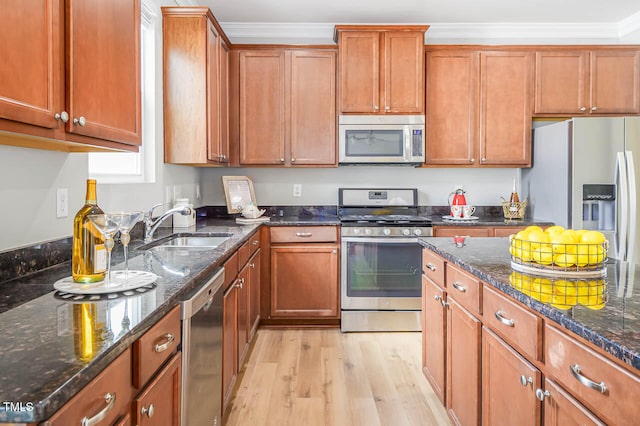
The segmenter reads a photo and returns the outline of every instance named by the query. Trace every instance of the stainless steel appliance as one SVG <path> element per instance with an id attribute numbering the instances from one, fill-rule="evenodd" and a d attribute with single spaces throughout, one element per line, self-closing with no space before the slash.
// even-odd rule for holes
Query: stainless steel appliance
<path id="1" fill-rule="evenodd" d="M 637 232 L 638 215 L 636 175 L 638 171 L 636 163 L 640 157 L 640 117 L 600 118 L 575 118 L 534 129 L 533 148 L 533 168 L 522 170 L 522 192 L 528 199 L 532 217 L 538 220 L 547 220 L 566 227 L 577 229 L 598 229 L 606 235 L 610 245 L 608 256 L 621 260 L 637 262 L 639 254 Z"/>
<path id="2" fill-rule="evenodd" d="M 421 331 L 421 247 L 418 243 L 419 236 L 432 236 L 431 222 L 426 218 L 418 215 L 418 204 L 417 189 L 388 189 L 340 188 L 339 193 L 339 216 L 341 223 L 341 328 L 342 332 L 359 331 Z"/>
<path id="3" fill-rule="evenodd" d="M 425 115 L 340 115 L 339 120 L 339 164 L 393 164 L 416 165 L 423 163 L 425 159 L 425 142 L 424 138 L 425 124 Z"/>
<path id="4" fill-rule="evenodd" d="M 181 315 L 183 323 L 182 336 L 182 400 L 181 411 L 182 425 L 197 426 L 210 426 L 222 424 L 222 338 L 224 269 L 220 268 L 214 275 L 198 292 L 181 304 Z"/>

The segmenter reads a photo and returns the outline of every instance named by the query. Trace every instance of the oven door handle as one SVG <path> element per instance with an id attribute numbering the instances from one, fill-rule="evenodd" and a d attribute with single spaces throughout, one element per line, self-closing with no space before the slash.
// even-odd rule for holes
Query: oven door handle
<path id="1" fill-rule="evenodd" d="M 369 237 L 341 237 L 341 242 L 349 242 L 372 243 L 379 243 L 383 244 L 388 243 L 413 243 L 418 244 L 418 237 L 407 238 L 403 237 Z"/>

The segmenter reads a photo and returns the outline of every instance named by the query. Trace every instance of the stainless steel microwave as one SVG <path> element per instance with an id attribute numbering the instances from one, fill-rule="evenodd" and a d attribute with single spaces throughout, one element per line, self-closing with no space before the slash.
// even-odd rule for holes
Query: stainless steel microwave
<path id="1" fill-rule="evenodd" d="M 339 164 L 394 164 L 417 165 L 425 162 L 425 141 L 424 137 L 425 125 L 425 115 L 340 115 L 339 120 Z"/>

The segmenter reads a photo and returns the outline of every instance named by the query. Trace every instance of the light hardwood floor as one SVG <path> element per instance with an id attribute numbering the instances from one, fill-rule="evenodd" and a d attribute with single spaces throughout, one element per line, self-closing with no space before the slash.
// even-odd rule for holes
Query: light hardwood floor
<path id="1" fill-rule="evenodd" d="M 257 334 L 254 346 L 238 382 L 227 416 L 226 425 L 320 425 L 339 426 L 364 425 L 368 426 L 435 425 L 450 425 L 446 412 L 421 372 L 421 333 L 341 333 L 338 329 L 318 330 L 299 329 L 293 330 L 260 329 Z"/>

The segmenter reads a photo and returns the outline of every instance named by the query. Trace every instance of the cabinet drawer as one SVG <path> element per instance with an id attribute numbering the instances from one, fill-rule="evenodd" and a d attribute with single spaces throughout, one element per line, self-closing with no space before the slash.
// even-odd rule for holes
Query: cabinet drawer
<path id="1" fill-rule="evenodd" d="M 335 242 L 338 240 L 337 227 L 333 226 L 305 226 L 300 227 L 271 227 L 271 243 L 277 243 L 306 242 Z"/>
<path id="2" fill-rule="evenodd" d="M 445 286 L 445 260 L 427 248 L 422 249 L 422 258 L 423 274 L 436 284 L 442 288 Z"/>
<path id="3" fill-rule="evenodd" d="M 241 269 L 260 246 L 260 236 L 259 232 L 256 232 L 239 248 L 237 252 L 238 258 L 238 269 Z M 237 270 L 234 275 L 234 277 L 237 273 Z M 227 272 L 225 269 L 225 273 Z"/>
<path id="4" fill-rule="evenodd" d="M 225 277 L 223 287 L 226 289 L 236 278 L 239 271 L 239 255 L 237 250 L 223 265 L 225 272 Z"/>
<path id="5" fill-rule="evenodd" d="M 491 228 L 485 227 L 473 226 L 465 227 L 443 226 L 439 226 L 433 228 L 434 237 L 449 237 L 458 236 L 481 237 L 488 237 L 492 236 Z"/>
<path id="6" fill-rule="evenodd" d="M 176 306 L 163 318 L 133 344 L 133 381 L 134 387 L 138 389 L 142 387 L 155 373 L 176 350 L 180 344 L 181 336 L 180 306 Z"/>
<path id="7" fill-rule="evenodd" d="M 473 276 L 455 267 L 450 264 L 446 264 L 446 284 L 448 295 L 453 298 L 461 305 L 472 312 L 478 314 L 482 314 L 481 293 L 481 284 L 479 280 Z"/>
<path id="8" fill-rule="evenodd" d="M 526 228 L 524 227 L 508 227 L 504 226 L 506 227 L 495 227 L 494 229 L 493 236 L 498 237 L 507 237 L 516 233 Z"/>
<path id="9" fill-rule="evenodd" d="M 485 286 L 483 289 L 483 303 L 484 323 L 503 338 L 512 346 L 516 347 L 525 355 L 532 359 L 541 360 L 542 350 L 542 319 L 489 287 Z"/>
<path id="10" fill-rule="evenodd" d="M 104 424 L 112 424 L 121 416 L 128 413 L 132 396 L 131 379 L 131 351 L 128 347 L 125 352 L 120 355 L 93 380 L 60 409 L 53 417 L 43 424 L 53 426 L 81 425 L 84 417 L 91 419 L 104 413 Z"/>
<path id="11" fill-rule="evenodd" d="M 545 362 L 548 373 L 556 378 L 559 383 L 603 421 L 608 424 L 630 424 L 631 419 L 640 419 L 640 404 L 636 404 L 637 394 L 634 390 L 640 389 L 640 379 L 563 332 L 547 324 L 545 328 Z"/>

